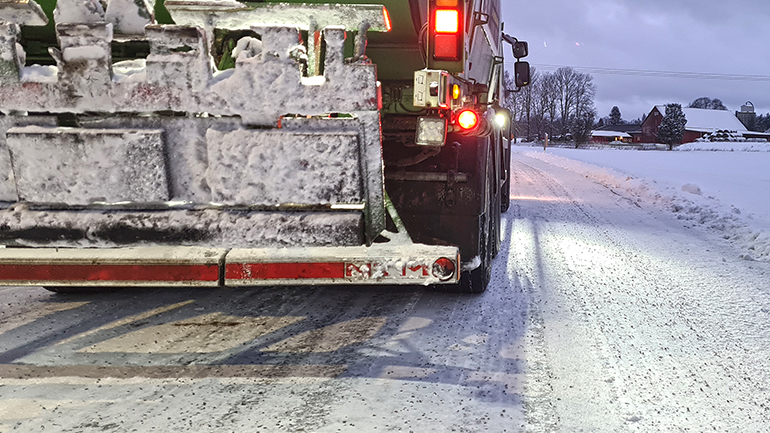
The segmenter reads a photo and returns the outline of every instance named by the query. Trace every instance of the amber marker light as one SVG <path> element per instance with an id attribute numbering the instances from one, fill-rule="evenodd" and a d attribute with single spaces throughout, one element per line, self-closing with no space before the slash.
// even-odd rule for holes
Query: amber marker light
<path id="1" fill-rule="evenodd" d="M 454 100 L 456 100 L 460 98 L 461 94 L 461 90 L 459 85 L 455 84 L 452 88 L 452 96 Z"/>

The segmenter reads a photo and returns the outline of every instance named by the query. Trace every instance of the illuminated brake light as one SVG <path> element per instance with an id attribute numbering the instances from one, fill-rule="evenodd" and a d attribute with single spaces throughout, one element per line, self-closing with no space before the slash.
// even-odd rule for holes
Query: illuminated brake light
<path id="1" fill-rule="evenodd" d="M 460 26 L 459 11 L 454 9 L 439 9 L 435 11 L 435 32 L 439 34 L 455 34 L 459 32 Z"/>
<path id="2" fill-rule="evenodd" d="M 460 112 L 457 116 L 457 124 L 464 130 L 468 131 L 474 129 L 479 123 L 479 115 L 474 111 L 469 109 L 465 109 Z"/>
<path id="3" fill-rule="evenodd" d="M 458 62 L 463 60 L 464 49 L 463 48 L 464 34 L 463 4 L 458 0 L 429 0 L 431 10 L 430 15 L 430 44 L 431 60 L 436 60 L 442 62 Z"/>
<path id="4" fill-rule="evenodd" d="M 389 33 L 392 29 L 392 24 L 391 17 L 390 17 L 388 9 L 385 7 L 383 7 L 383 11 L 384 21 L 387 33 L 388 31 Z"/>

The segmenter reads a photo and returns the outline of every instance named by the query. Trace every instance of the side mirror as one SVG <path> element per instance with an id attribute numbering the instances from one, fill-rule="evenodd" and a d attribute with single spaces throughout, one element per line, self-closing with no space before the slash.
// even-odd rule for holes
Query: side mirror
<path id="1" fill-rule="evenodd" d="M 530 84 L 530 66 L 528 62 L 517 61 L 514 65 L 515 84 L 517 88 L 521 88 L 526 86 Z"/>
<path id="2" fill-rule="evenodd" d="M 516 59 L 520 59 L 528 56 L 528 43 L 525 41 L 517 41 L 512 44 L 513 55 Z"/>

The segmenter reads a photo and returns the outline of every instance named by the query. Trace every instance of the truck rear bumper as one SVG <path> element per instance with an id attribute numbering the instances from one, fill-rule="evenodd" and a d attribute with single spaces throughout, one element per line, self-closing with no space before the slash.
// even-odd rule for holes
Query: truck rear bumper
<path id="1" fill-rule="evenodd" d="M 456 247 L 415 244 L 375 244 L 371 246 L 339 247 L 225 249 L 194 247 L 142 247 L 99 249 L 32 248 L 0 248 L 0 285 L 66 287 L 140 287 L 144 286 L 193 287 L 304 285 L 374 284 L 379 285 L 420 285 L 457 283 L 459 276 L 459 251 Z"/>

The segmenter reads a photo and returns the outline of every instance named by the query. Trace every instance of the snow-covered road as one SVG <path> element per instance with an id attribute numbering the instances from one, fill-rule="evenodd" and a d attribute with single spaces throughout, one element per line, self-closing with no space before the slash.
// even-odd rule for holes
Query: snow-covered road
<path id="1" fill-rule="evenodd" d="M 505 215 L 503 249 L 493 264 L 493 281 L 486 294 L 469 296 L 407 288 L 293 288 L 246 290 L 141 290 L 78 296 L 53 295 L 40 289 L 0 288 L 0 432 L 192 431 L 199 432 L 411 432 L 675 432 L 682 431 L 767 432 L 770 425 L 770 263 L 746 259 L 745 245 L 725 240 L 719 233 L 672 212 L 671 199 L 642 199 L 639 188 L 623 188 L 593 167 L 576 169 L 570 161 L 517 149 L 512 164 L 515 177 L 511 210 Z"/>
<path id="2" fill-rule="evenodd" d="M 528 396 L 533 397 L 532 383 L 538 384 L 546 407 L 552 407 L 548 416 L 529 418 L 530 423 L 543 427 L 532 431 L 644 431 L 693 431 L 764 432 L 770 428 L 770 274 L 768 263 L 743 260 L 737 247 L 698 227 L 688 228 L 670 212 L 586 178 L 584 173 L 561 169 L 525 153 L 514 153 L 515 193 L 519 198 L 508 217 L 512 237 L 506 277 L 515 279 L 529 301 L 529 334 L 541 335 L 526 346 Z"/>

